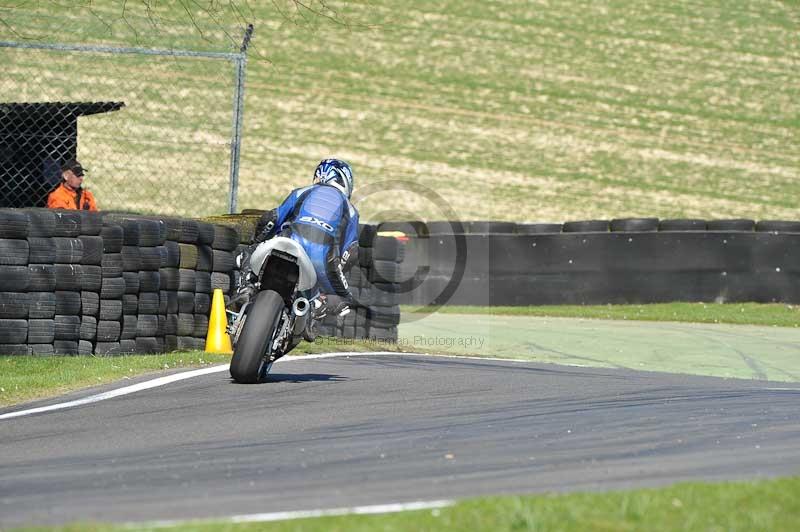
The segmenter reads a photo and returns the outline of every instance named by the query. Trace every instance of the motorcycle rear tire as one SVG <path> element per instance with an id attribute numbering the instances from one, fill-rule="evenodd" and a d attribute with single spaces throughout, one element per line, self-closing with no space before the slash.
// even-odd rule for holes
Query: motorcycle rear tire
<path id="1" fill-rule="evenodd" d="M 283 299 L 276 291 L 267 290 L 257 294 L 247 313 L 243 328 L 236 344 L 230 367 L 230 373 L 233 379 L 240 383 L 252 384 L 260 382 L 263 365 L 267 364 L 267 360 L 284 305 Z"/>

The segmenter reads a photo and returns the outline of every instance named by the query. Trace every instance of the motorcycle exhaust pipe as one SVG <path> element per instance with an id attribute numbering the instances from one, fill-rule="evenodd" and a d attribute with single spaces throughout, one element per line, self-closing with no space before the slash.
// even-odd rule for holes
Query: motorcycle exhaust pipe
<path id="1" fill-rule="evenodd" d="M 293 302 L 292 310 L 296 317 L 300 318 L 306 316 L 310 309 L 310 304 L 307 298 L 299 297 Z"/>

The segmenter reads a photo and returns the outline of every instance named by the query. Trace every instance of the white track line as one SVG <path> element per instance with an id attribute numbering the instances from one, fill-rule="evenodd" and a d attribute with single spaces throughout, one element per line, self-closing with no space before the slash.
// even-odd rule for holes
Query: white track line
<path id="1" fill-rule="evenodd" d="M 98 394 L 72 401 L 8 413 L 0 414 L 0 420 L 9 419 L 80 406 L 126 395 L 195 377 L 224 371 L 230 368 L 227 364 L 179 373 L 163 377 Z M 486 360 L 499 360 L 517 362 L 525 362 L 520 360 L 474 357 L 450 355 L 433 355 L 422 353 L 409 353 L 381 351 L 377 352 L 341 352 L 295 356 L 291 356 L 281 359 L 281 363 L 296 360 L 321 359 L 326 358 L 360 356 L 390 355 L 401 356 L 405 355 L 418 356 L 444 356 L 450 358 L 462 358 Z"/>
<path id="2" fill-rule="evenodd" d="M 435 501 L 420 501 L 408 503 L 400 503 L 342 508 L 299 511 L 291 511 L 240 515 L 204 520 L 172 520 L 141 523 L 131 523 L 126 526 L 136 528 L 144 525 L 149 528 L 166 528 L 207 523 L 238 523 L 265 522 L 334 516 L 378 514 L 435 509 L 451 506 L 456 502 L 451 500 L 439 500 Z"/>

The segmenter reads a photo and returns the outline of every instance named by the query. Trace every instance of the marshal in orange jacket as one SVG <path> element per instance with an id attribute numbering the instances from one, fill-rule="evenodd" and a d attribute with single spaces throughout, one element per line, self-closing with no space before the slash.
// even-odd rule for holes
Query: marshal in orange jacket
<path id="1" fill-rule="evenodd" d="M 47 208 L 98 211 L 96 201 L 93 195 L 89 190 L 85 190 L 81 188 L 76 191 L 71 191 L 63 183 L 49 194 Z"/>

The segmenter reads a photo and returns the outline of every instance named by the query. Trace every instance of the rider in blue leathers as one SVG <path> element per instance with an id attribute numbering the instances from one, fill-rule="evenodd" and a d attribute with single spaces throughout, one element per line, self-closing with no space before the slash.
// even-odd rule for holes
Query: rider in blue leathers
<path id="1" fill-rule="evenodd" d="M 327 311 L 339 315 L 346 314 L 353 299 L 344 273 L 357 262 L 359 214 L 350 201 L 354 182 L 352 169 L 347 162 L 336 159 L 325 159 L 319 163 L 314 174 L 312 185 L 293 190 L 278 208 L 264 214 L 257 225 L 254 244 L 240 256 L 239 265 L 241 270 L 240 281 L 238 289 L 240 293 L 248 291 L 252 276 L 249 265 L 249 257 L 258 244 L 276 235 L 292 238 L 302 245 L 315 267 L 317 278 L 317 287 L 308 294 L 304 294 L 308 299 L 326 303 Z M 320 292 L 324 295 L 319 299 Z M 319 302 L 315 307 L 320 308 Z"/>

